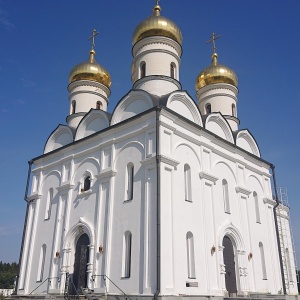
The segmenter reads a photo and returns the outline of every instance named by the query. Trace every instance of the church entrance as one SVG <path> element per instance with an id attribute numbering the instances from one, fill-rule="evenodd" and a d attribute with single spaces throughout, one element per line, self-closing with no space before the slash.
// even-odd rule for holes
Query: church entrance
<path id="1" fill-rule="evenodd" d="M 81 287 L 86 287 L 87 285 L 87 264 L 89 260 L 89 251 L 88 246 L 90 242 L 87 234 L 82 234 L 79 238 L 76 244 L 76 248 L 74 266 L 73 278 L 73 282 L 78 292 L 81 293 Z"/>
<path id="2" fill-rule="evenodd" d="M 226 288 L 230 297 L 238 295 L 237 294 L 236 273 L 235 263 L 235 259 L 234 250 L 232 242 L 228 236 L 223 237 L 223 248 L 224 246 L 223 255 L 226 275 L 225 273 L 225 282 Z"/>

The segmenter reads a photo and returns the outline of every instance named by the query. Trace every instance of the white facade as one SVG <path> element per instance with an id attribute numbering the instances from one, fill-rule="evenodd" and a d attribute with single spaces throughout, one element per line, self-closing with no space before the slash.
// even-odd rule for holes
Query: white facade
<path id="1" fill-rule="evenodd" d="M 66 273 L 75 274 L 80 268 L 77 264 L 78 249 L 87 246 L 84 283 L 96 292 L 117 295 L 121 293 L 110 281 L 111 280 L 129 296 L 166 297 L 187 295 L 198 296 L 216 296 L 283 293 L 283 281 L 289 295 L 298 295 L 295 273 L 295 267 L 291 247 L 282 255 L 289 281 L 282 279 L 276 224 L 273 211 L 276 204 L 272 197 L 270 163 L 261 159 L 258 146 L 248 130 L 238 130 L 238 121 L 230 118 L 232 102 L 237 103 L 237 88 L 226 83 L 213 84 L 197 92 L 199 108 L 186 92 L 180 90 L 179 71 L 181 48 L 177 41 L 164 36 L 150 36 L 138 41 L 133 48 L 133 89 L 120 100 L 112 115 L 106 112 L 110 90 L 97 82 L 76 81 L 70 84 L 70 104 L 76 95 L 81 97 L 78 105 L 82 104 L 81 115 L 75 112 L 73 117 L 71 107 L 67 125 L 59 125 L 48 138 L 43 155 L 32 160 L 32 187 L 29 195 L 17 295 L 28 295 L 35 289 L 34 294 L 63 294 L 65 290 Z M 228 284 L 229 264 L 224 264 L 230 256 L 224 241 L 232 245 L 235 286 L 231 292 Z M 220 106 L 219 112 L 205 113 L 205 100 L 213 97 L 211 104 Z M 94 109 L 99 97 L 105 99 L 102 109 Z M 283 224 L 287 228 L 286 243 L 291 243 L 289 222 Z M 140 75 L 140 64 L 146 62 L 146 74 Z M 222 99 L 213 96 L 213 90 L 222 90 Z M 92 91 L 99 85 L 104 96 Z M 170 74 L 170 66 L 174 62 L 175 72 Z M 88 242 L 78 242 L 83 236 L 88 238 Z M 287 221 L 288 214 L 279 218 Z M 100 274 L 109 277 L 105 282 Z"/>

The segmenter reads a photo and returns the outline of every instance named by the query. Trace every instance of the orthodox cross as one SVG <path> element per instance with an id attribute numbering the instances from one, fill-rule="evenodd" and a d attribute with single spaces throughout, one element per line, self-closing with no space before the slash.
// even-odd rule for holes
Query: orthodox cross
<path id="1" fill-rule="evenodd" d="M 214 53 L 216 53 L 216 48 L 217 50 L 215 43 L 216 40 L 222 36 L 220 35 L 216 36 L 216 33 L 213 32 L 211 36 L 211 39 L 210 40 L 206 42 L 206 44 L 211 43 L 212 43 L 213 47 L 212 46 L 213 52 Z"/>
<path id="2" fill-rule="evenodd" d="M 159 1 L 161 0 L 155 0 L 156 2 L 156 6 L 159 6 Z"/>
<path id="3" fill-rule="evenodd" d="M 96 31 L 96 30 L 95 28 L 92 32 L 92 36 L 87 40 L 92 40 L 92 50 L 94 50 L 95 44 L 95 36 L 96 36 L 100 33 Z"/>

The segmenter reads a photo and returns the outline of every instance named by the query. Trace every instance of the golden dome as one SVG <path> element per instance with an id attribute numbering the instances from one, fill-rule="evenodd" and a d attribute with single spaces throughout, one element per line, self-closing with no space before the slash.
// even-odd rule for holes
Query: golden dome
<path id="1" fill-rule="evenodd" d="M 153 10 L 153 14 L 149 17 L 140 23 L 136 28 L 133 34 L 133 45 L 142 39 L 147 37 L 156 36 L 162 36 L 170 38 L 176 41 L 181 45 L 182 43 L 182 34 L 178 26 L 174 22 L 167 18 L 160 15 L 161 7 L 158 5 L 156 5 Z"/>
<path id="2" fill-rule="evenodd" d="M 95 61 L 95 56 L 96 52 L 92 49 L 90 52 L 90 56 L 88 61 L 86 62 L 81 63 L 75 66 L 71 71 L 69 77 L 69 83 L 71 83 L 75 81 L 84 80 L 89 80 L 98 82 L 104 85 L 109 88 L 110 88 L 111 84 L 111 78 L 109 72 L 102 66 Z"/>
<path id="3" fill-rule="evenodd" d="M 238 79 L 235 72 L 231 69 L 226 66 L 219 64 L 217 58 L 218 57 L 217 53 L 213 53 L 212 56 L 212 61 L 211 65 L 203 70 L 197 77 L 195 87 L 197 92 L 200 88 L 201 88 L 207 85 L 218 83 L 225 83 L 233 85 L 238 88 Z"/>

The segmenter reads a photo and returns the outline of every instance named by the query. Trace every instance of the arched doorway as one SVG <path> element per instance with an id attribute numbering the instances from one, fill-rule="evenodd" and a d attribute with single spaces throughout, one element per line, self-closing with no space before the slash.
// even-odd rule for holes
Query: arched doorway
<path id="1" fill-rule="evenodd" d="M 81 292 L 81 287 L 86 287 L 87 285 L 87 264 L 89 260 L 89 251 L 88 246 L 90 242 L 88 235 L 84 233 L 79 238 L 76 244 L 75 257 L 74 263 L 73 282 L 78 292 Z"/>
<path id="2" fill-rule="evenodd" d="M 237 294 L 236 272 L 235 259 L 235 257 L 233 245 L 231 239 L 227 236 L 226 235 L 223 239 L 223 243 L 222 244 L 224 248 L 223 252 L 223 256 L 225 268 L 225 283 L 229 296 L 236 296 Z"/>

